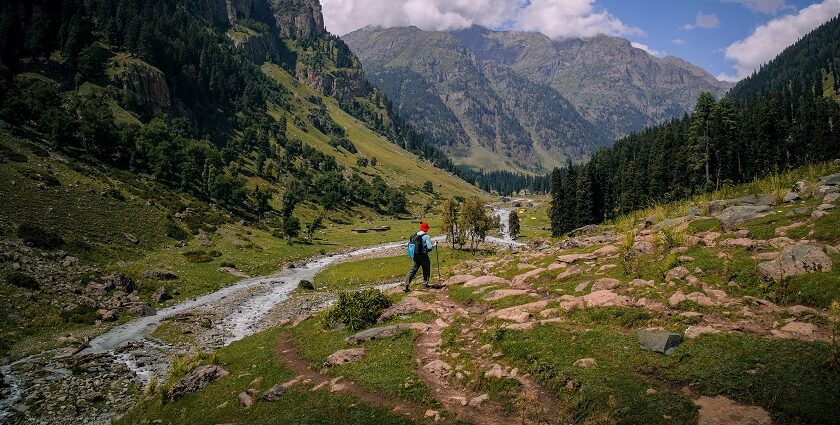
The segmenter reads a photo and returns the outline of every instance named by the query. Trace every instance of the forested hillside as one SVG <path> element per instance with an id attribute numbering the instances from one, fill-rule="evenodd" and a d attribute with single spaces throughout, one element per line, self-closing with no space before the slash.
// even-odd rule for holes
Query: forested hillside
<path id="1" fill-rule="evenodd" d="M 597 151 L 588 163 L 554 170 L 552 174 L 552 228 L 555 234 L 564 233 L 583 225 L 599 222 L 657 203 L 681 199 L 807 164 L 836 159 L 840 154 L 840 135 L 836 123 L 840 122 L 840 105 L 837 90 L 840 20 L 835 17 L 786 50 L 754 75 L 739 83 L 730 94 L 718 101 L 710 92 L 700 95 L 692 114 L 619 140 L 614 146 Z"/>

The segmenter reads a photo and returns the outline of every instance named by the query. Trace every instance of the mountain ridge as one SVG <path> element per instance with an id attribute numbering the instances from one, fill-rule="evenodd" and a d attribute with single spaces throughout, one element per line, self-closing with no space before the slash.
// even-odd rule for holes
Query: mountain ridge
<path id="1" fill-rule="evenodd" d="M 479 164 L 465 152 L 478 146 L 490 149 L 499 158 L 511 153 L 510 146 L 521 146 L 516 161 L 519 168 L 544 171 L 569 160 L 578 161 L 587 158 L 590 152 L 616 137 L 683 114 L 688 111 L 699 93 L 708 89 L 721 96 L 730 85 L 717 80 L 700 68 L 676 57 L 658 58 L 632 46 L 628 40 L 600 35 L 589 39 L 571 38 L 553 40 L 537 32 L 495 31 L 477 26 L 454 31 L 425 31 L 415 27 L 376 28 L 366 27 L 342 36 L 359 57 L 372 82 L 396 102 L 401 113 L 439 143 L 456 161 L 479 168 Z M 489 73 L 500 68 L 550 96 L 555 104 L 534 112 L 544 116 L 561 111 L 563 119 L 541 125 L 542 137 L 530 132 L 509 130 L 527 127 L 512 110 L 487 108 L 494 98 L 508 99 L 516 96 L 497 86 L 494 91 Z M 427 95 L 420 100 L 406 93 L 398 83 L 418 75 L 424 77 L 434 88 L 425 94 L 435 94 L 442 102 L 429 102 Z M 470 131 L 483 117 L 465 116 L 463 104 L 457 103 L 466 97 L 470 100 L 467 105 L 500 119 L 496 127 L 477 132 Z M 491 95 L 476 93 L 463 94 L 446 83 L 458 78 L 489 91 Z M 454 115 L 461 124 L 463 132 L 448 119 L 445 128 L 436 128 L 433 117 Z M 448 137 L 440 137 L 435 133 L 456 132 Z M 494 146 L 494 139 L 504 140 L 503 146 Z M 569 112 L 564 109 L 566 101 L 574 107 Z M 537 154 L 540 149 L 555 152 L 551 154 Z M 490 169 L 501 163 L 492 159 Z M 453 113 L 441 111 L 441 103 Z M 467 146 L 454 147 L 453 143 Z M 617 67 L 610 63 L 624 64 Z"/>

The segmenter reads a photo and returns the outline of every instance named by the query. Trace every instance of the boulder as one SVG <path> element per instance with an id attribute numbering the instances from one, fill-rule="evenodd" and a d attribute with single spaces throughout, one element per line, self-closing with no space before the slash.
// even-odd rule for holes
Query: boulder
<path id="1" fill-rule="evenodd" d="M 601 248 L 600 248 L 592 253 L 597 257 L 607 257 L 616 255 L 620 253 L 620 249 L 613 245 L 607 245 Z"/>
<path id="2" fill-rule="evenodd" d="M 806 274 L 816 272 L 826 272 L 832 270 L 832 262 L 819 246 L 805 244 L 783 246 L 782 251 L 777 259 L 763 263 L 758 264 L 758 271 L 762 279 L 766 281 L 780 281 L 788 277 Z"/>
<path id="3" fill-rule="evenodd" d="M 840 191 L 840 187 L 835 185 L 834 186 L 830 185 L 821 185 L 816 187 L 813 191 L 813 197 L 820 198 L 832 193 L 836 193 L 836 192 Z"/>
<path id="4" fill-rule="evenodd" d="M 172 297 L 169 293 L 166 287 L 160 286 L 155 292 L 153 296 L 153 300 L 154 299 L 156 303 L 162 303 L 173 298 Z"/>
<path id="5" fill-rule="evenodd" d="M 490 292 L 483 296 L 483 299 L 487 301 L 493 301 L 508 297 L 522 295 L 526 295 L 530 293 L 526 290 L 520 289 L 498 289 Z"/>
<path id="6" fill-rule="evenodd" d="M 698 425 L 771 425 L 773 422 L 769 413 L 761 407 L 755 406 L 747 406 L 739 404 L 723 396 L 710 397 L 703 396 L 693 402 L 699 407 L 698 418 Z"/>
<path id="7" fill-rule="evenodd" d="M 585 253 L 581 254 L 572 254 L 564 255 L 557 257 L 556 262 L 562 263 L 566 263 L 570 264 L 579 261 L 588 261 L 595 260 L 596 258 L 595 254 L 591 253 Z"/>
<path id="8" fill-rule="evenodd" d="M 249 389 L 243 392 L 238 395 L 238 399 L 244 407 L 249 408 L 253 406 L 255 402 L 255 396 L 257 392 L 255 389 Z"/>
<path id="9" fill-rule="evenodd" d="M 379 321 L 384 321 L 396 316 L 412 314 L 423 311 L 430 311 L 434 310 L 434 306 L 422 301 L 415 297 L 411 296 L 407 296 L 400 301 L 386 309 L 380 316 Z"/>
<path id="10" fill-rule="evenodd" d="M 583 308 L 583 300 L 577 297 L 570 295 L 563 295 L 560 299 L 560 309 L 568 313 L 569 312 L 577 308 Z"/>
<path id="11" fill-rule="evenodd" d="M 596 281 L 595 282 L 592 287 L 592 291 L 610 289 L 614 289 L 620 286 L 621 282 L 617 279 L 609 278 L 603 278 Z"/>
<path id="12" fill-rule="evenodd" d="M 178 280 L 178 275 L 170 271 L 164 270 L 155 270 L 153 271 L 145 272 L 142 276 L 148 279 L 163 281 Z"/>
<path id="13" fill-rule="evenodd" d="M 273 402 L 279 400 L 280 396 L 285 393 L 286 387 L 282 383 L 278 383 L 265 392 L 261 397 L 261 399 L 266 401 Z"/>
<path id="14" fill-rule="evenodd" d="M 452 368 L 452 366 L 445 362 L 439 359 L 436 359 L 426 364 L 423 368 L 428 371 L 438 376 L 443 376 L 447 374 Z"/>
<path id="15" fill-rule="evenodd" d="M 565 280 L 572 277 L 582 273 L 582 268 L 578 265 L 574 265 L 557 275 L 557 280 Z"/>
<path id="16" fill-rule="evenodd" d="M 638 341 L 641 349 L 667 354 L 671 354 L 682 341 L 682 337 L 680 334 L 671 332 L 647 329 L 639 331 L 638 335 Z"/>
<path id="17" fill-rule="evenodd" d="M 584 358 L 578 360 L 574 362 L 574 366 L 582 368 L 586 368 L 594 366 L 597 364 L 596 360 L 593 358 Z"/>
<path id="18" fill-rule="evenodd" d="M 122 274 L 113 274 L 101 277 L 104 282 L 106 289 L 113 289 L 125 292 L 126 293 L 130 293 L 134 291 L 136 287 L 135 281 L 131 278 Z"/>
<path id="19" fill-rule="evenodd" d="M 651 254 L 655 252 L 655 247 L 652 242 L 646 241 L 638 241 L 633 244 L 632 248 L 637 252 L 644 254 Z"/>
<path id="20" fill-rule="evenodd" d="M 485 394 L 480 395 L 469 400 L 468 405 L 471 407 L 480 407 L 483 403 L 484 402 L 489 399 L 489 395 L 485 393 Z"/>
<path id="21" fill-rule="evenodd" d="M 681 266 L 677 266 L 666 272 L 665 276 L 666 280 L 680 279 L 684 279 L 686 277 L 690 274 L 689 270 Z"/>
<path id="22" fill-rule="evenodd" d="M 836 186 L 840 185 L 840 173 L 836 173 L 831 175 L 825 176 L 820 179 L 820 184 L 828 186 Z"/>
<path id="23" fill-rule="evenodd" d="M 701 306 L 713 306 L 717 304 L 710 298 L 704 294 L 699 292 L 694 292 L 686 295 L 686 300 L 694 302 Z"/>
<path id="24" fill-rule="evenodd" d="M 548 305 L 549 301 L 546 300 L 539 301 L 501 309 L 489 315 L 490 318 L 498 318 L 504 320 L 512 321 L 521 323 L 531 317 L 531 313 L 542 310 Z"/>
<path id="25" fill-rule="evenodd" d="M 686 296 L 682 291 L 678 291 L 669 297 L 668 303 L 671 307 L 675 307 L 682 302 L 687 300 Z"/>
<path id="26" fill-rule="evenodd" d="M 502 284 L 506 285 L 510 283 L 502 278 L 495 276 L 489 275 L 484 275 L 467 281 L 462 285 L 465 287 L 475 287 L 489 285 L 498 284 Z"/>
<path id="27" fill-rule="evenodd" d="M 655 287 L 655 282 L 652 280 L 634 279 L 628 283 L 632 287 Z"/>
<path id="28" fill-rule="evenodd" d="M 544 268 L 536 268 L 530 271 L 523 274 L 517 276 L 512 279 L 512 283 L 515 287 L 523 284 L 530 278 L 539 276 L 543 272 L 547 270 Z"/>
<path id="29" fill-rule="evenodd" d="M 630 299 L 625 296 L 621 296 L 610 290 L 599 290 L 582 297 L 582 299 L 586 307 L 596 307 L 619 306 L 626 306 L 630 305 Z"/>
<path id="30" fill-rule="evenodd" d="M 794 321 L 787 324 L 780 329 L 781 331 L 804 336 L 808 336 L 813 334 L 816 330 L 816 326 L 810 323 L 800 322 Z"/>
<path id="31" fill-rule="evenodd" d="M 839 198 L 840 200 L 840 193 L 838 193 L 834 192 L 834 193 L 827 194 L 823 199 L 823 203 L 826 204 L 831 204 L 835 203 Z"/>
<path id="32" fill-rule="evenodd" d="M 131 314 L 136 316 L 143 317 L 155 315 L 155 309 L 149 304 L 145 302 L 133 302 L 127 306 L 127 311 Z"/>
<path id="33" fill-rule="evenodd" d="M 471 280 L 475 279 L 475 276 L 466 274 L 464 275 L 457 275 L 453 276 L 446 280 L 443 284 L 445 286 L 450 286 L 459 284 L 463 284 Z"/>
<path id="34" fill-rule="evenodd" d="M 721 224 L 725 230 L 732 230 L 737 225 L 763 217 L 771 213 L 769 205 L 743 205 L 741 206 L 734 206 L 726 208 L 718 217 Z"/>
<path id="35" fill-rule="evenodd" d="M 170 391 L 168 397 L 169 401 L 174 401 L 188 394 L 201 390 L 210 383 L 218 379 L 228 375 L 228 371 L 219 366 L 213 365 L 206 365 L 197 367 L 177 382 Z"/>
<path id="36" fill-rule="evenodd" d="M 787 191 L 784 196 L 783 198 L 783 202 L 785 203 L 789 203 L 800 199 L 800 195 L 798 193 L 791 191 Z"/>
<path id="37" fill-rule="evenodd" d="M 423 331 L 427 330 L 430 326 L 424 323 L 401 323 L 382 327 L 366 329 L 346 338 L 345 340 L 348 344 L 353 345 L 375 339 L 391 336 L 406 330 L 414 330 Z"/>
<path id="38" fill-rule="evenodd" d="M 324 362 L 323 367 L 327 368 L 344 364 L 360 360 L 366 353 L 366 348 L 351 348 L 337 351 L 328 356 Z"/>

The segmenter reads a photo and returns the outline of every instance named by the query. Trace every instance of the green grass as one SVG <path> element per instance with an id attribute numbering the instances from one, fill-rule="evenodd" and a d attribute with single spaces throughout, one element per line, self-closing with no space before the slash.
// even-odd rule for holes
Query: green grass
<path id="1" fill-rule="evenodd" d="M 769 409 L 778 420 L 788 423 L 835 423 L 840 416 L 840 371 L 827 368 L 825 363 L 830 351 L 828 344 L 789 340 L 780 340 L 751 336 L 728 334 L 707 334 L 683 343 L 674 354 L 663 358 L 655 372 L 661 378 L 684 384 L 691 384 L 704 393 L 711 396 L 722 394 L 745 403 L 761 405 Z"/>
<path id="2" fill-rule="evenodd" d="M 413 423 L 385 409 L 369 406 L 350 396 L 329 393 L 325 390 L 311 392 L 305 387 L 294 387 L 285 393 L 275 402 L 259 402 L 252 408 L 246 409 L 237 401 L 237 395 L 246 389 L 255 378 L 262 377 L 263 381 L 257 388 L 263 392 L 275 384 L 291 379 L 292 373 L 274 357 L 274 348 L 280 329 L 273 329 L 249 337 L 218 350 L 215 356 L 219 363 L 231 374 L 212 383 L 202 391 L 188 395 L 174 403 L 162 403 L 160 395 L 156 394 L 147 397 L 124 416 L 116 420 L 116 424 L 134 424 L 153 423 L 156 419 L 166 423 L 237 423 L 260 424 L 293 423 L 320 424 L 345 423 L 376 424 L 407 424 Z"/>
<path id="3" fill-rule="evenodd" d="M 368 285 L 402 279 L 404 279 L 411 265 L 411 260 L 405 254 L 394 257 L 373 258 L 350 262 L 346 262 L 331 266 L 316 274 L 313 281 L 318 289 L 327 289 L 333 291 L 353 289 Z M 440 272 L 443 279 L 450 275 L 453 266 L 468 258 L 472 258 L 471 254 L 465 251 L 449 249 L 440 245 L 438 253 L 432 252 L 430 256 L 432 260 L 432 282 L 437 281 L 437 260 L 440 259 Z M 420 276 L 415 278 L 415 281 L 422 281 L 422 270 Z"/>
<path id="4" fill-rule="evenodd" d="M 829 272 L 817 272 L 804 275 L 791 277 L 776 286 L 774 295 L 779 302 L 787 304 L 801 304 L 814 307 L 828 308 L 834 300 L 840 301 L 840 255 L 829 255 L 835 267 Z"/>
<path id="5" fill-rule="evenodd" d="M 658 360 L 659 354 L 640 350 L 634 334 L 623 334 L 607 328 L 600 328 L 578 333 L 561 326 L 551 325 L 539 325 L 529 332 L 507 331 L 493 341 L 497 348 L 516 365 L 527 370 L 537 379 L 549 386 L 569 408 L 567 421 L 632 424 L 691 423 L 696 420 L 696 407 L 686 398 L 680 394 L 662 389 L 657 381 L 639 372 L 645 364 Z M 595 357 L 597 364 L 593 367 L 583 369 L 572 365 L 577 359 Z M 660 390 L 654 394 L 647 394 L 648 387 Z M 570 393 L 567 388 L 568 382 L 576 389 Z"/>
<path id="6" fill-rule="evenodd" d="M 338 366 L 330 369 L 329 373 L 335 376 L 344 376 L 370 389 L 430 406 L 434 405 L 434 400 L 428 388 L 414 372 L 415 364 L 412 355 L 414 348 L 414 343 L 417 333 L 405 331 L 391 337 L 370 341 L 360 345 L 368 350 L 364 358 L 356 362 Z M 303 357 L 312 362 L 314 368 L 319 368 L 330 354 L 348 347 L 344 339 L 352 334 L 345 329 L 333 331 L 324 330 L 322 324 L 323 313 L 304 321 L 290 330 L 296 347 Z M 413 316 L 409 321 L 418 321 L 431 320 L 431 315 L 421 313 Z"/>
<path id="7" fill-rule="evenodd" d="M 716 218 L 708 218 L 704 219 L 700 219 L 691 221 L 688 225 L 688 233 L 692 234 L 702 232 L 716 231 L 720 232 L 722 229 L 720 221 Z"/>

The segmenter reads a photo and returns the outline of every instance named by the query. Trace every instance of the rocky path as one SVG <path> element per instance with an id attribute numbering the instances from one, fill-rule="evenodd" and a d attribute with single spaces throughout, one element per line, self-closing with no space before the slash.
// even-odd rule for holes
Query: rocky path
<path id="1" fill-rule="evenodd" d="M 470 322 L 470 313 L 462 306 L 452 301 L 444 290 L 434 290 L 429 292 L 434 295 L 433 310 L 438 317 L 431 325 L 430 329 L 419 336 L 416 341 L 414 355 L 418 365 L 417 373 L 429 387 L 435 397 L 455 419 L 477 424 L 498 425 L 512 422 L 525 424 L 550 423 L 547 418 L 555 417 L 550 413 L 558 411 L 557 402 L 554 394 L 540 386 L 527 376 L 506 372 L 510 368 L 504 368 L 492 359 L 487 351 L 475 346 L 475 342 L 458 348 L 462 350 L 454 353 L 443 350 L 443 332 L 461 317 Z M 492 400 L 487 393 L 477 392 L 464 384 L 463 372 L 447 363 L 465 354 L 471 356 L 476 363 L 477 373 L 495 377 L 507 377 L 517 380 L 523 388 L 514 404 L 515 408 L 513 412 L 505 410 L 497 400 Z M 466 329 L 471 333 L 479 329 L 480 325 Z"/>

